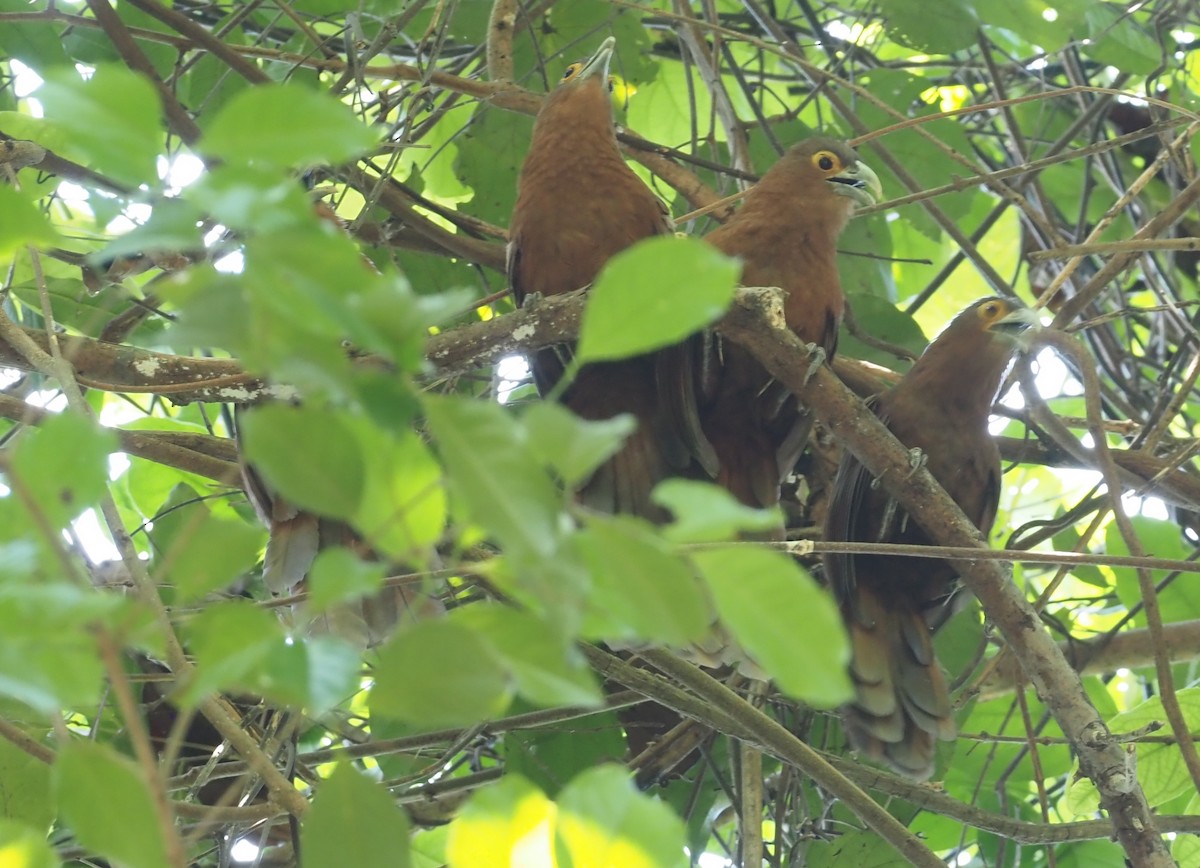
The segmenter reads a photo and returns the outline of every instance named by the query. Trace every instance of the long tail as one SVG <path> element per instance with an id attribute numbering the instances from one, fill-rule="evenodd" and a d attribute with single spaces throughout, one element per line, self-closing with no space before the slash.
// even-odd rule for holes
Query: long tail
<path id="1" fill-rule="evenodd" d="M 913 608 L 896 608 L 903 601 L 892 598 L 888 607 L 871 588 L 857 587 L 853 615 L 848 620 L 853 652 L 851 672 L 858 695 L 843 711 L 847 732 L 854 747 L 874 759 L 885 762 L 898 771 L 918 780 L 927 780 L 933 774 L 936 740 L 954 740 L 957 731 L 952 715 L 947 685 L 934 653 L 931 634 L 923 616 Z"/>

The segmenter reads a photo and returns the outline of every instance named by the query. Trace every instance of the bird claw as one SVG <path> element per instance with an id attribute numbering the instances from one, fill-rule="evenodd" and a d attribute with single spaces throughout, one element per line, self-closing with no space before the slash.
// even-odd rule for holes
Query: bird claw
<path id="1" fill-rule="evenodd" d="M 908 450 L 909 462 L 911 470 L 906 478 L 910 478 L 919 470 L 927 464 L 928 460 L 928 456 L 919 447 L 914 447 Z"/>
<path id="2" fill-rule="evenodd" d="M 544 295 L 540 292 L 530 292 L 523 297 L 520 307 L 523 310 L 531 310 L 544 300 Z"/>
<path id="3" fill-rule="evenodd" d="M 809 366 L 804 376 L 804 383 L 806 386 L 827 358 L 827 353 L 823 347 L 815 343 L 810 343 L 806 345 L 809 362 Z"/>

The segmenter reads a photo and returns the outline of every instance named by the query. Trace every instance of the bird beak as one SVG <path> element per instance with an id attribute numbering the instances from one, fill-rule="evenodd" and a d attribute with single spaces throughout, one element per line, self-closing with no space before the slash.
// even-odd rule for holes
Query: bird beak
<path id="1" fill-rule="evenodd" d="M 610 36 L 606 38 L 597 50 L 584 64 L 583 68 L 574 79 L 577 83 L 598 76 L 602 82 L 607 82 L 611 59 L 616 43 L 615 37 Z"/>
<path id="2" fill-rule="evenodd" d="M 827 179 L 833 185 L 833 192 L 851 198 L 860 208 L 871 206 L 882 199 L 882 187 L 879 178 L 871 168 L 859 160 L 842 172 Z"/>
<path id="3" fill-rule="evenodd" d="M 1028 345 L 1034 333 L 1042 327 L 1040 319 L 1036 310 L 1022 306 L 1016 307 L 1003 317 L 992 324 L 991 330 L 1008 336 L 1017 341 L 1024 346 Z"/>

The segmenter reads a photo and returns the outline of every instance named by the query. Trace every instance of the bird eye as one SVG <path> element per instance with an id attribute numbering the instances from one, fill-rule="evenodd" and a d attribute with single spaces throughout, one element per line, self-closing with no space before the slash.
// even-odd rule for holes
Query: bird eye
<path id="1" fill-rule="evenodd" d="M 616 80 L 615 76 L 609 76 L 607 80 L 607 84 L 609 92 L 611 93 L 615 92 Z"/>
<path id="2" fill-rule="evenodd" d="M 985 319 L 990 320 L 996 318 L 1000 313 L 1000 303 L 995 301 L 991 301 L 982 306 L 981 311 Z"/>
<path id="3" fill-rule="evenodd" d="M 834 154 L 828 151 L 820 151 L 813 155 L 812 162 L 820 171 L 829 172 L 840 170 L 841 166 L 840 159 Z"/>
<path id="4" fill-rule="evenodd" d="M 565 70 L 562 77 L 561 81 L 568 81 L 578 73 L 582 68 L 584 64 L 577 62 L 568 66 Z"/>

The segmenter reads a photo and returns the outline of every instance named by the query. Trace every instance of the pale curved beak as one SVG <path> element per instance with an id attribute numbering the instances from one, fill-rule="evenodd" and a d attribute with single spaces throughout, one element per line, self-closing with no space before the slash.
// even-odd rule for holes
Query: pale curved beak
<path id="1" fill-rule="evenodd" d="M 860 159 L 854 165 L 826 180 L 833 185 L 833 192 L 851 199 L 861 208 L 875 204 L 882 199 L 882 185 L 876 173 Z"/>
<path id="2" fill-rule="evenodd" d="M 591 57 L 586 60 L 583 68 L 576 77 L 575 81 L 583 81 L 593 77 L 599 76 L 602 82 L 607 82 L 612 55 L 615 48 L 616 41 L 615 37 L 609 36 L 601 44 Z"/>
<path id="3" fill-rule="evenodd" d="M 999 320 L 993 323 L 990 330 L 999 333 L 1009 340 L 1013 342 L 1020 351 L 1025 352 L 1029 351 L 1038 333 L 1043 327 L 1037 311 L 1023 306 L 1015 308 Z"/>

